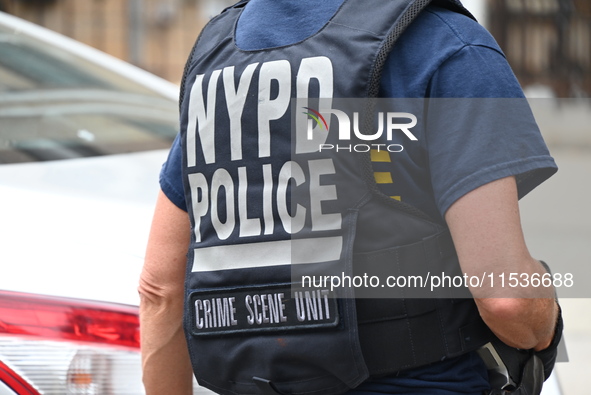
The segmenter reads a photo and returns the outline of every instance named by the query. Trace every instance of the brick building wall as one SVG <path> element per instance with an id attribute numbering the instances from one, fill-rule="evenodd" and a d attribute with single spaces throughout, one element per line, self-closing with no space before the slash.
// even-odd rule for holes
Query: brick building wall
<path id="1" fill-rule="evenodd" d="M 591 1 L 587 0 L 488 0 L 488 27 L 501 46 L 522 85 L 527 86 L 537 84 L 550 86 L 557 97 L 591 97 Z"/>
<path id="2" fill-rule="evenodd" d="M 203 17 L 203 0 L 0 0 L 0 9 L 24 19 L 41 25 L 92 46 L 127 61 L 174 82 L 179 82 L 186 59 L 199 32 L 208 18 Z"/>
<path id="3" fill-rule="evenodd" d="M 0 9 L 47 27 L 137 65 L 174 82 L 179 82 L 186 59 L 199 32 L 209 17 L 230 4 L 233 0 L 0 0 Z M 558 97 L 591 96 L 591 0 L 486 0 L 487 25 L 507 55 L 510 63 L 523 86 L 540 84 L 550 87 Z M 465 0 L 468 5 L 474 0 Z"/>

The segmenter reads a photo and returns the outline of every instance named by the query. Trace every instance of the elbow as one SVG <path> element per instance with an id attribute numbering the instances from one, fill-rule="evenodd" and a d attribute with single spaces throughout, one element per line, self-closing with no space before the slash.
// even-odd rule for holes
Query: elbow
<path id="1" fill-rule="evenodd" d="M 480 312 L 483 318 L 503 322 L 514 322 L 524 316 L 531 308 L 530 304 L 531 300 L 529 299 L 507 298 L 486 298 L 484 299 L 477 299 L 477 303 Z"/>
<path id="2" fill-rule="evenodd" d="M 491 298 L 475 300 L 482 318 L 498 337 L 510 346 L 523 349 L 540 349 L 551 340 L 556 320 L 557 305 L 553 299 L 537 298 Z"/>
<path id="3" fill-rule="evenodd" d="M 143 272 L 139 279 L 138 291 L 140 298 L 140 308 L 144 307 L 165 307 L 173 304 L 177 304 L 183 300 L 184 286 L 183 284 L 164 284 L 156 281 L 148 275 Z"/>
<path id="4" fill-rule="evenodd" d="M 477 304 L 481 315 L 489 318 L 495 321 L 508 323 L 515 322 L 525 322 L 530 321 L 531 324 L 545 321 L 546 318 L 551 321 L 554 316 L 555 306 L 555 299 L 551 298 L 489 298 L 485 299 L 476 299 Z"/>

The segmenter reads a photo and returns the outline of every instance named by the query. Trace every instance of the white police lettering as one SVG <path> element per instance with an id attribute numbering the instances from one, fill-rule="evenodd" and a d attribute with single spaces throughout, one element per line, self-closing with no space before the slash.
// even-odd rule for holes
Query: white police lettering
<path id="1" fill-rule="evenodd" d="M 212 72 L 207 80 L 205 75 L 197 75 L 190 92 L 187 127 L 186 150 L 189 183 L 191 192 L 191 207 L 194 220 L 194 235 L 197 243 L 202 241 L 201 225 L 204 218 L 209 218 L 218 240 L 227 240 L 233 235 L 243 238 L 273 234 L 278 220 L 287 234 L 295 234 L 302 231 L 307 223 L 311 224 L 311 231 L 339 230 L 341 226 L 341 214 L 337 212 L 323 212 L 324 201 L 337 199 L 336 186 L 326 185 L 323 176 L 336 173 L 332 159 L 288 161 L 280 165 L 263 162 L 271 155 L 273 134 L 271 130 L 273 122 L 287 115 L 294 85 L 296 91 L 294 96 L 306 99 L 311 91 L 311 85 L 323 97 L 331 97 L 333 93 L 333 69 L 331 61 L 325 56 L 303 58 L 296 71 L 290 61 L 282 60 L 250 64 L 237 76 L 234 65 Z M 257 95 L 256 104 L 258 143 L 255 147 L 244 147 L 242 119 L 248 95 Z M 308 196 L 292 203 L 293 196 L 288 196 L 290 186 L 304 188 Z M 220 133 L 228 133 L 229 149 L 218 147 Z M 221 165 L 222 152 L 229 152 L 229 158 L 225 158 L 227 165 Z M 215 103 L 226 103 L 226 109 L 215 108 Z M 229 126 L 222 131 L 216 129 L 217 123 Z M 212 166 L 210 172 L 199 171 L 204 167 Z M 258 159 L 259 165 L 253 166 L 253 159 Z M 313 152 L 304 150 L 303 154 Z M 243 161 L 249 165 L 241 166 Z"/>
<path id="2" fill-rule="evenodd" d="M 239 220 L 239 237 L 260 235 L 262 231 L 261 218 L 247 218 L 249 204 L 262 204 L 264 214 L 262 220 L 264 224 L 265 234 L 270 234 L 273 229 L 273 218 L 272 214 L 273 206 L 277 208 L 281 222 L 286 232 L 294 234 L 303 228 L 306 216 L 311 214 L 305 208 L 298 203 L 293 213 L 289 215 L 288 204 L 287 187 L 291 179 L 298 185 L 309 179 L 309 193 L 313 214 L 310 219 L 313 230 L 321 230 L 340 229 L 341 217 L 339 213 L 322 213 L 321 202 L 336 199 L 336 188 L 333 184 L 320 186 L 320 176 L 334 173 L 334 166 L 328 158 L 324 160 L 310 160 L 308 168 L 304 169 L 296 162 L 288 161 L 281 167 L 278 185 L 274 190 L 271 176 L 264 177 L 263 184 L 264 194 L 261 202 L 250 202 L 246 197 L 246 190 L 248 186 L 248 170 L 245 166 L 237 168 L 236 174 L 231 174 L 228 170 L 221 168 L 215 170 L 210 184 L 202 173 L 189 174 L 189 184 L 191 188 L 192 208 L 195 224 L 195 236 L 196 242 L 201 242 L 201 235 L 200 226 L 202 217 L 209 214 L 214 228 L 219 239 L 224 240 L 230 236 Z M 234 177 L 238 178 L 238 219 L 234 211 L 236 206 Z M 225 208 L 225 223 L 219 216 L 219 207 Z M 271 165 L 267 163 L 264 167 L 271 169 Z M 224 193 L 219 192 L 223 189 Z"/>

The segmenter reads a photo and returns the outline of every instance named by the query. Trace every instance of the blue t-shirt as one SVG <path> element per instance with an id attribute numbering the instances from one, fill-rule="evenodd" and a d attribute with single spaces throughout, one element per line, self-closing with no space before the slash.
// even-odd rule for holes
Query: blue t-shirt
<path id="1" fill-rule="evenodd" d="M 443 222 L 443 216 L 452 203 L 468 192 L 491 181 L 512 175 L 517 176 L 520 198 L 532 190 L 556 171 L 556 166 L 547 149 L 531 113 L 526 112 L 520 118 L 520 125 L 513 128 L 498 128 L 493 134 L 476 129 L 454 130 L 452 125 L 443 125 L 418 138 L 420 144 L 408 145 L 402 153 L 390 153 L 388 161 L 374 162 L 374 170 L 382 175 L 381 190 L 420 209 L 437 221 Z M 503 54 L 490 34 L 478 24 L 466 16 L 430 5 L 411 25 L 399 40 L 391 53 L 383 71 L 381 93 L 383 97 L 429 98 L 522 98 L 523 93 Z M 237 24 L 236 43 L 242 49 L 249 50 L 281 46 L 300 41 L 318 31 L 337 10 L 343 0 L 333 0 L 320 2 L 302 1 L 295 2 L 252 0 L 245 8 Z M 181 155 L 180 142 L 177 138 L 162 172 L 160 182 L 163 191 L 174 204 L 186 211 L 181 175 Z M 447 122 L 454 122 L 453 115 Z"/>
<path id="2" fill-rule="evenodd" d="M 453 122 L 453 116 L 441 121 L 444 125 L 427 131 L 418 139 L 419 143 L 400 153 L 391 153 L 388 160 L 373 163 L 374 171 L 380 174 L 389 173 L 388 182 L 378 184 L 383 192 L 417 207 L 442 223 L 446 211 L 458 198 L 484 184 L 508 176 L 517 176 L 520 197 L 524 195 L 557 171 L 530 112 L 524 112 L 520 126 L 496 130 L 494 134 L 474 129 L 456 130 L 445 122 Z M 397 42 L 386 63 L 381 82 L 381 95 L 385 97 L 418 98 L 522 98 L 523 93 L 503 54 L 494 40 L 486 30 L 466 16 L 430 5 L 412 24 Z M 251 0 L 243 11 L 236 28 L 236 45 L 246 51 L 288 45 L 302 40 L 317 32 L 338 9 L 343 0 L 310 1 Z M 488 386 L 485 369 L 481 360 L 471 353 L 463 356 L 365 383 L 350 393 L 357 395 L 380 393 L 403 394 L 481 394 Z M 177 137 L 162 171 L 160 179 L 162 190 L 175 205 L 186 210 L 181 173 L 181 146 Z"/>

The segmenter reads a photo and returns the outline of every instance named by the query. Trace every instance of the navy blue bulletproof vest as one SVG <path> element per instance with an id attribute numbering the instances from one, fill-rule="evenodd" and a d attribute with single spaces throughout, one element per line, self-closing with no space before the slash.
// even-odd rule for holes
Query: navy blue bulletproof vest
<path id="1" fill-rule="evenodd" d="M 414 141 L 411 127 L 420 126 L 423 108 L 399 102 L 395 114 L 381 124 L 391 126 L 387 144 L 375 145 L 375 109 L 381 105 L 369 99 L 377 96 L 381 68 L 397 38 L 427 4 L 429 0 L 346 0 L 331 20 L 318 33 L 295 45 L 245 52 L 234 45 L 234 28 L 246 1 L 224 11 L 204 28 L 188 61 L 181 89 L 181 129 L 184 185 L 193 234 L 188 254 L 184 326 L 194 371 L 200 385 L 222 394 L 336 394 L 345 392 L 369 378 L 431 363 L 473 350 L 490 340 L 491 333 L 480 319 L 472 298 L 439 292 L 426 298 L 420 287 L 379 287 L 391 275 L 416 281 L 432 272 L 461 275 L 449 231 L 417 210 L 378 192 L 371 168 L 370 152 L 401 149 Z M 437 2 L 462 12 L 456 1 Z"/>

